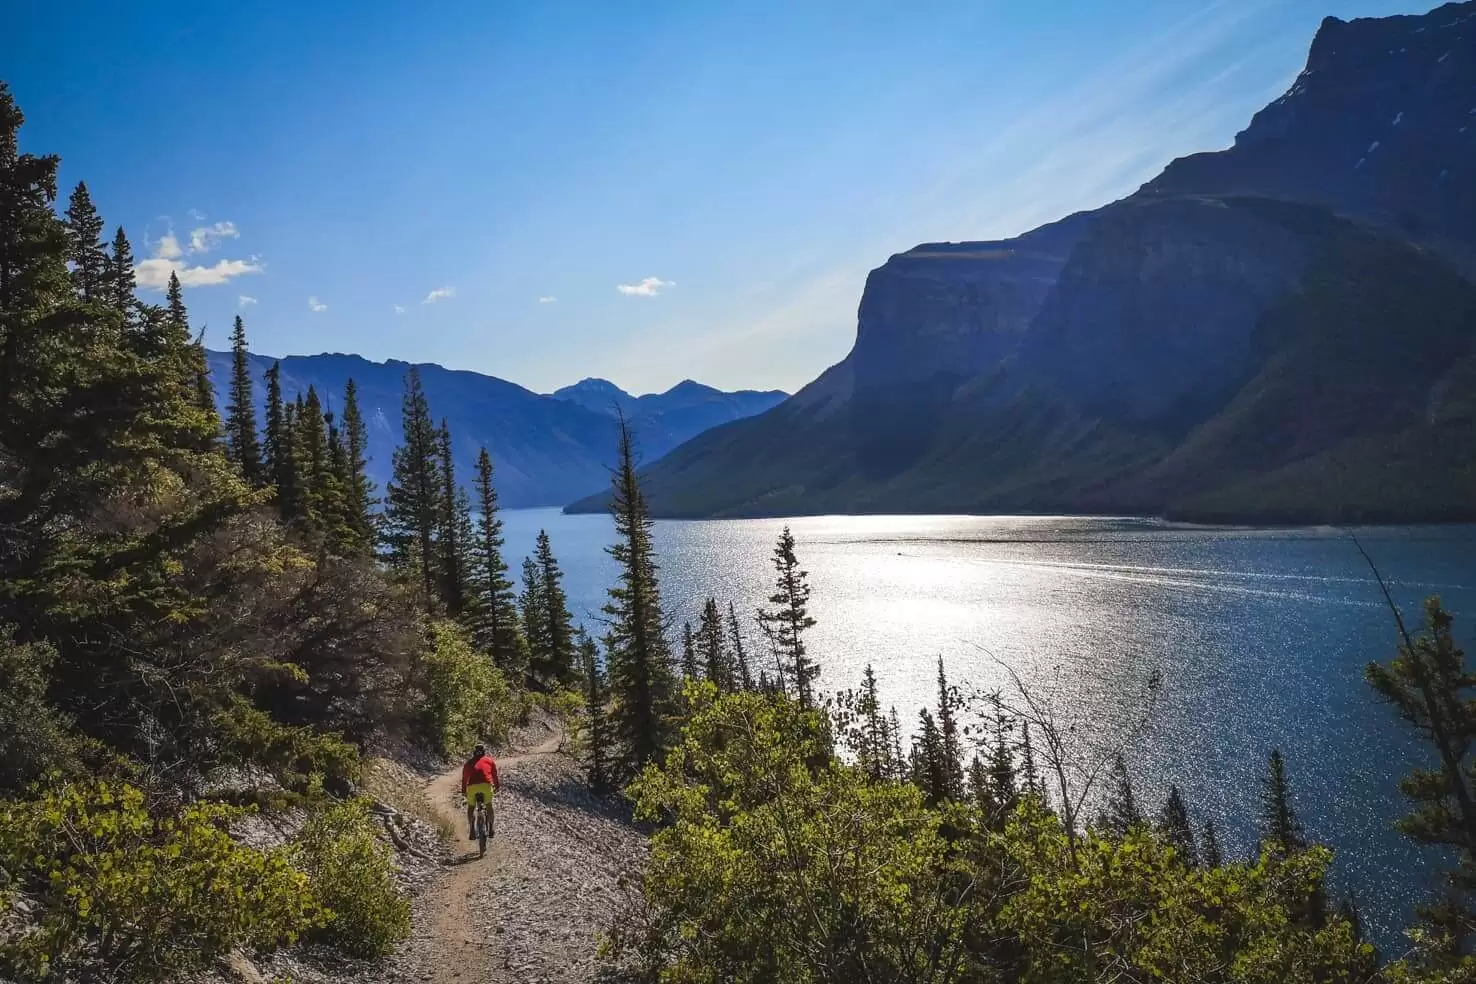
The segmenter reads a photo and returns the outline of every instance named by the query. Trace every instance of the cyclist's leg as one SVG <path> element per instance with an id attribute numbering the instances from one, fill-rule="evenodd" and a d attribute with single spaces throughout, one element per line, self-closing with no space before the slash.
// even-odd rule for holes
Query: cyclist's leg
<path id="1" fill-rule="evenodd" d="M 475 806 L 469 798 L 466 805 L 466 812 L 467 824 L 469 832 L 469 840 L 475 840 L 476 835 L 475 828 Z"/>

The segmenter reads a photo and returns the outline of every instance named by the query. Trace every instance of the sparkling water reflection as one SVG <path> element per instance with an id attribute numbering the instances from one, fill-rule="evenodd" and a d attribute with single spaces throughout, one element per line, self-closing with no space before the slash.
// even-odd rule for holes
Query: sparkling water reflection
<path id="1" fill-rule="evenodd" d="M 1002 660 L 1038 687 L 1051 688 L 1057 707 L 1080 722 L 1075 736 L 1083 756 L 1112 743 L 1132 718 L 1149 673 L 1160 671 L 1164 686 L 1148 732 L 1129 751 L 1141 797 L 1156 807 L 1171 782 L 1180 785 L 1198 821 L 1214 817 L 1229 851 L 1251 850 L 1259 775 L 1269 748 L 1279 746 L 1287 756 L 1300 811 L 1309 833 L 1337 849 L 1336 883 L 1357 892 L 1371 929 L 1385 940 L 1432 884 L 1433 858 L 1406 845 L 1389 827 L 1401 810 L 1396 779 L 1423 754 L 1361 680 L 1364 664 L 1391 654 L 1395 634 L 1374 582 L 1346 533 L 1332 529 L 1248 530 L 1174 526 L 1150 521 L 1048 517 L 808 517 L 789 520 L 813 586 L 813 651 L 821 663 L 823 689 L 853 687 L 867 662 L 874 663 L 886 700 L 908 724 L 935 695 L 935 659 L 942 654 L 955 681 L 987 690 L 1006 684 Z M 784 520 L 657 523 L 664 603 L 680 626 L 709 594 L 749 615 L 770 590 L 770 551 Z M 1476 527 L 1407 527 L 1358 530 L 1409 615 L 1427 594 L 1441 594 L 1465 631 L 1476 608 Z M 513 573 L 541 527 L 549 531 L 576 617 L 595 632 L 614 568 L 603 549 L 613 536 L 609 518 L 528 509 L 504 514 Z"/>

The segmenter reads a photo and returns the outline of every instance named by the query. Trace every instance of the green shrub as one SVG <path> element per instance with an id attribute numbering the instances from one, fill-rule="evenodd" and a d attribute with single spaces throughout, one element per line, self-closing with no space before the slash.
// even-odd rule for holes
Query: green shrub
<path id="1" fill-rule="evenodd" d="M 0 790 L 21 790 L 53 768 L 61 768 L 75 749 L 76 741 L 65 720 L 46 700 L 47 674 L 56 659 L 55 651 L 47 645 L 22 645 L 14 642 L 11 627 L 0 626 L 0 722 L 5 722 L 0 728 Z"/>
<path id="2" fill-rule="evenodd" d="M 323 919 L 304 875 L 294 870 L 282 852 L 260 852 L 232 840 L 226 827 L 247 811 L 215 804 L 149 810 L 142 791 L 130 784 L 94 781 L 54 784 L 26 800 L 0 802 L 0 870 L 10 874 L 7 891 L 23 891 L 40 907 L 33 927 L 0 942 L 0 970 L 27 981 L 101 966 L 120 980 L 153 981 L 206 965 L 234 947 L 266 949 L 292 942 Z"/>
<path id="3" fill-rule="evenodd" d="M 435 622 L 431 627 L 431 641 L 420 660 L 421 682 L 427 698 L 424 725 L 429 738 L 444 754 L 461 754 L 478 741 L 500 741 L 505 739 L 519 715 L 519 701 L 503 676 L 485 655 L 477 651 L 463 630 L 450 622 Z"/>
<path id="4" fill-rule="evenodd" d="M 411 913 L 409 901 L 394 882 L 390 848 L 376 834 L 364 802 L 352 801 L 331 805 L 312 815 L 291 845 L 294 864 L 307 875 L 314 901 L 325 910 L 327 918 L 315 929 L 315 937 L 358 956 L 381 957 L 410 933 Z"/>

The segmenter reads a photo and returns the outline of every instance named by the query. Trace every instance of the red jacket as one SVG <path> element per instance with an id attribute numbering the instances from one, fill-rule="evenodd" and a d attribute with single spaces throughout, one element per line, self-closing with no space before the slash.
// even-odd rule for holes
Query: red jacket
<path id="1" fill-rule="evenodd" d="M 469 761 L 463 766 L 461 782 L 461 790 L 464 794 L 469 785 L 480 784 L 491 784 L 495 789 L 500 789 L 496 764 L 490 755 L 485 755 L 474 761 Z"/>

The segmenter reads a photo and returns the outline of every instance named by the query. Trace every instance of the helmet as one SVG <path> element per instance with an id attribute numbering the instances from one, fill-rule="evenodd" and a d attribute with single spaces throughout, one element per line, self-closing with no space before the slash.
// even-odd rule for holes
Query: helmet
<path id="1" fill-rule="evenodd" d="M 487 751 L 485 745 L 479 743 L 474 748 L 472 755 L 473 759 L 478 759 L 486 755 Z"/>

